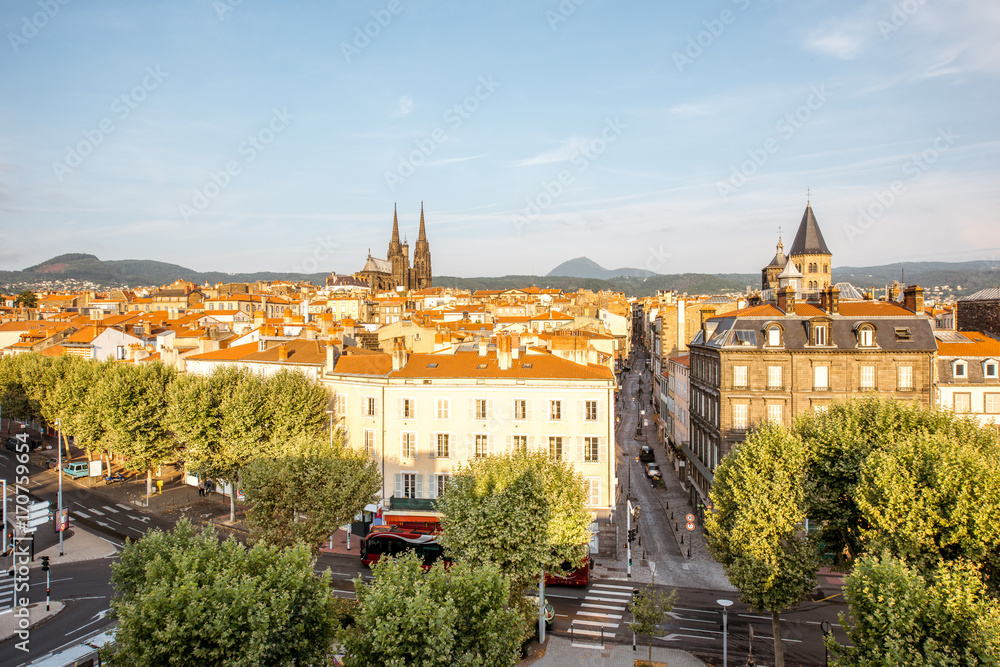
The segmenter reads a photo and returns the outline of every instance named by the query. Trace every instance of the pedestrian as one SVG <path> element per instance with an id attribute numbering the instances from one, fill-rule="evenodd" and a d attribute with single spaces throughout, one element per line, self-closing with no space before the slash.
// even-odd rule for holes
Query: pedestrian
<path id="1" fill-rule="evenodd" d="M 205 496 L 205 486 L 204 482 L 200 481 L 199 482 L 198 486 L 199 496 L 202 496 L 201 497 Z"/>

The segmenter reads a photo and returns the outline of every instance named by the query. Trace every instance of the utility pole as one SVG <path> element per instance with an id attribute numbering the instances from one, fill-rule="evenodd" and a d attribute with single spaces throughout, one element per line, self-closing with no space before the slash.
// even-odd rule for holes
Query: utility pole
<path id="1" fill-rule="evenodd" d="M 46 611 L 50 611 L 50 575 L 49 556 L 41 556 L 42 565 L 41 569 L 46 573 Z"/>
<path id="2" fill-rule="evenodd" d="M 62 443 L 61 418 L 56 420 L 58 427 L 58 436 L 57 446 L 58 450 L 57 461 L 58 486 L 57 501 L 57 509 L 56 518 L 59 535 L 60 556 L 64 556 L 64 532 L 62 529 L 62 502 L 63 498 L 62 491 L 63 474 L 62 469 Z"/>

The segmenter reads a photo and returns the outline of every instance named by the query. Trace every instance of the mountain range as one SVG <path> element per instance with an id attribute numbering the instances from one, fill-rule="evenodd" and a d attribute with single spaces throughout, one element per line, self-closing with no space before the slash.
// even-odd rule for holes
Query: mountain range
<path id="1" fill-rule="evenodd" d="M 467 278 L 435 275 L 433 285 L 462 289 L 503 289 L 533 285 L 571 291 L 579 289 L 620 291 L 629 296 L 645 296 L 667 289 L 690 294 L 712 294 L 743 291 L 760 285 L 760 273 L 736 273 L 706 274 L 702 273 L 660 274 L 636 268 L 605 269 L 585 256 L 561 263 L 546 276 L 518 275 Z M 19 271 L 0 271 L 0 287 L 9 290 L 43 286 L 54 281 L 92 283 L 101 287 L 130 287 L 166 285 L 180 278 L 198 284 L 286 280 L 324 284 L 327 273 L 306 274 L 266 272 L 242 273 L 198 272 L 179 265 L 149 260 L 102 260 L 91 254 L 74 253 L 61 255 Z M 900 279 L 926 287 L 949 285 L 947 292 L 963 295 L 1000 284 L 1000 262 L 971 261 L 958 263 L 936 262 L 898 263 L 867 267 L 835 267 L 832 274 L 835 282 L 847 281 L 860 288 L 881 287 Z"/>

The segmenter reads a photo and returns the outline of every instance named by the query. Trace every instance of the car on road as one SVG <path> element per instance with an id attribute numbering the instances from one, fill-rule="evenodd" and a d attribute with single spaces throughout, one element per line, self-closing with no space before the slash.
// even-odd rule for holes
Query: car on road
<path id="1" fill-rule="evenodd" d="M 640 462 L 651 462 L 655 461 L 655 453 L 650 445 L 643 445 L 640 450 L 639 457 Z"/>
<path id="2" fill-rule="evenodd" d="M 72 478 L 76 479 L 89 476 L 89 462 L 82 461 L 80 462 L 76 462 L 70 463 L 63 467 L 62 472 Z"/>
<path id="3" fill-rule="evenodd" d="M 660 469 L 658 465 L 654 462 L 648 462 L 645 467 L 647 476 L 654 484 L 658 482 L 662 481 L 662 474 Z"/>
<path id="4" fill-rule="evenodd" d="M 547 630 L 551 630 L 553 625 L 555 613 L 553 605 L 547 600 L 545 602 L 545 624 Z M 525 595 L 525 597 L 536 611 L 539 605 L 539 600 L 537 596 Z M 535 617 L 537 620 L 537 611 Z M 537 627 L 537 622 L 535 624 Z"/>

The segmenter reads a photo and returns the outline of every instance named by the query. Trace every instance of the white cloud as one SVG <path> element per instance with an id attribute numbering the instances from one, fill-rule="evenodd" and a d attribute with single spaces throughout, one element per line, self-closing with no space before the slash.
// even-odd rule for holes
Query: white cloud
<path id="1" fill-rule="evenodd" d="M 425 166 L 443 166 L 451 164 L 464 162 L 480 158 L 485 157 L 485 154 L 452 158 L 430 161 L 425 163 Z"/>
<path id="2" fill-rule="evenodd" d="M 396 108 L 393 112 L 393 116 L 398 117 L 404 117 L 410 114 L 414 107 L 414 99 L 406 94 L 398 99 Z"/>
<path id="3" fill-rule="evenodd" d="M 564 141 L 556 148 L 539 154 L 533 157 L 514 162 L 514 166 L 520 167 L 531 166 L 568 161 L 580 153 L 587 146 L 587 139 L 580 136 L 574 136 Z"/>

